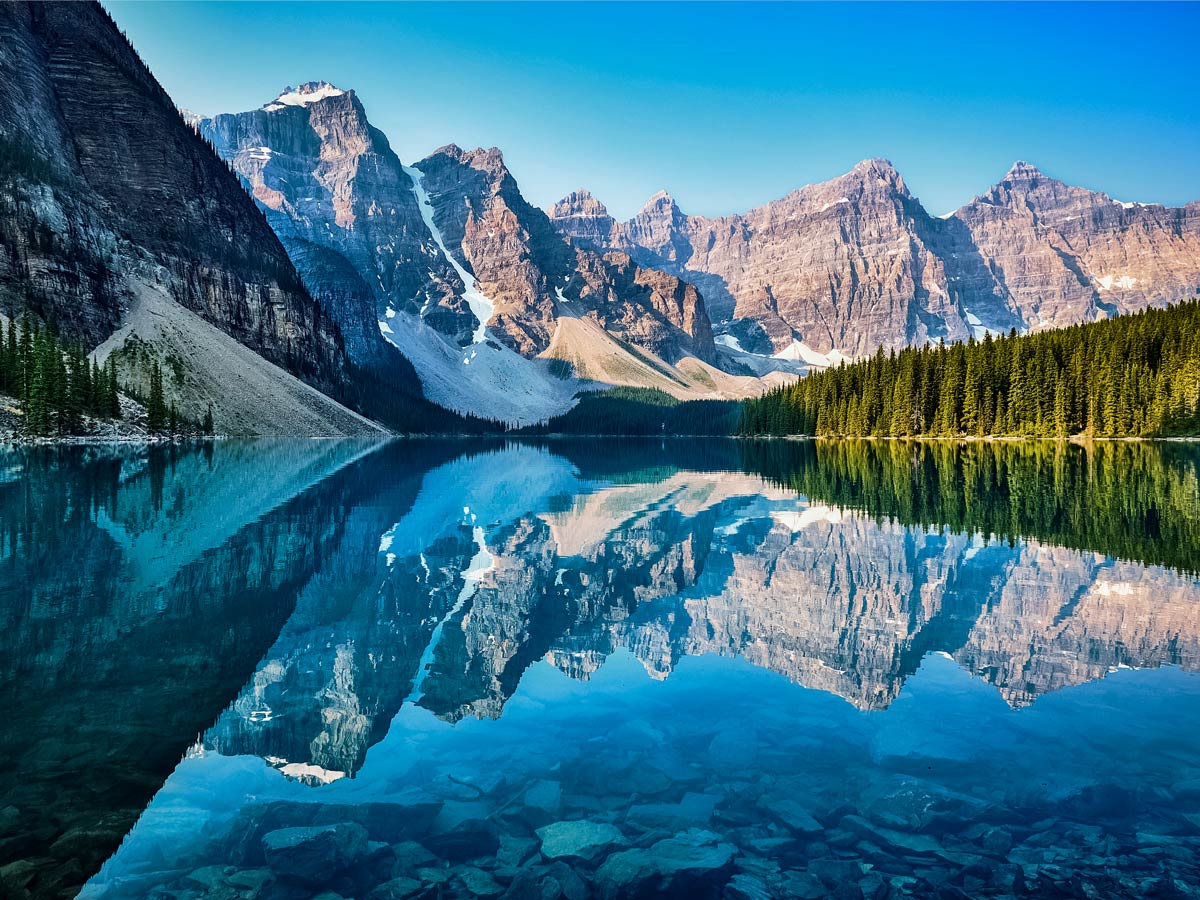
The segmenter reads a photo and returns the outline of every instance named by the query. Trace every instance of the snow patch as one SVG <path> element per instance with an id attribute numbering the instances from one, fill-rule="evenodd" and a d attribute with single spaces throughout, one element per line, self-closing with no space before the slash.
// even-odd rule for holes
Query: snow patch
<path id="1" fill-rule="evenodd" d="M 851 359 L 851 357 L 834 348 L 828 354 L 817 351 L 801 341 L 793 340 L 792 344 L 775 354 L 772 358 L 787 360 L 799 360 L 813 366 L 827 368 Z"/>
<path id="2" fill-rule="evenodd" d="M 473 343 L 482 343 L 486 338 L 486 324 L 493 314 L 494 304 L 481 291 L 476 280 L 447 248 L 442 233 L 434 221 L 432 204 L 423 185 L 423 172 L 413 167 L 403 166 L 403 170 L 407 173 L 412 181 L 412 188 L 417 200 L 421 216 L 442 254 L 459 275 L 465 286 L 463 298 L 478 321 L 478 325 L 473 336 Z"/>
<path id="3" fill-rule="evenodd" d="M 269 756 L 264 760 L 288 778 L 302 781 L 328 784 L 345 777 L 347 773 L 337 770 L 328 769 L 309 763 L 289 762 L 279 757 Z"/>
<path id="4" fill-rule="evenodd" d="M 749 351 L 744 350 L 737 337 L 731 334 L 720 334 L 715 337 L 715 342 L 738 352 L 745 353 Z"/>
<path id="5" fill-rule="evenodd" d="M 837 200 L 823 205 L 819 212 L 823 212 L 835 206 L 845 204 L 850 204 L 851 202 L 848 197 L 843 196 Z"/>
<path id="6" fill-rule="evenodd" d="M 581 383 L 576 379 L 560 379 L 551 374 L 549 362 L 539 359 L 526 359 L 511 349 L 494 341 L 487 341 L 473 346 L 465 356 L 462 348 L 415 316 L 404 311 L 398 311 L 392 319 L 379 321 L 381 334 L 410 360 L 417 372 L 427 397 L 434 402 L 456 411 L 525 425 L 545 420 L 572 407 Z"/>
<path id="7" fill-rule="evenodd" d="M 808 506 L 802 510 L 770 510 L 770 518 L 787 528 L 794 534 L 804 530 L 810 526 L 818 523 L 839 524 L 843 517 L 841 511 L 831 507 L 819 506 Z"/>
<path id="8" fill-rule="evenodd" d="M 1137 279 L 1127 275 L 1116 276 L 1114 275 L 1105 275 L 1103 276 L 1094 276 L 1096 281 L 1101 288 L 1106 290 L 1121 289 L 1127 290 L 1132 288 L 1136 283 Z"/>
<path id="9" fill-rule="evenodd" d="M 263 108 L 268 111 L 273 111 L 288 106 L 303 107 L 330 97 L 342 95 L 346 92 L 326 82 L 309 82 L 294 88 L 289 86 L 273 101 Z"/>

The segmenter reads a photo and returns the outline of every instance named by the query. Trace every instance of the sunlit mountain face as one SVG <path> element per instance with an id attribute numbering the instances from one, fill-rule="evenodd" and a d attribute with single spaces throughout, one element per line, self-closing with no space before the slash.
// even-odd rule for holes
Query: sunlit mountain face
<path id="1" fill-rule="evenodd" d="M 1200 454 L 1188 446 L 693 442 L 621 443 L 243 442 L 226 441 L 183 449 L 25 450 L 0 463 L 3 713 L 9 723 L 0 752 L 14 770 L 0 803 L 23 837 L 0 845 L 5 883 L 17 895 L 135 897 L 488 896 L 908 896 L 1140 896 L 1196 881 L 1200 752 L 1191 736 L 1200 715 Z"/>

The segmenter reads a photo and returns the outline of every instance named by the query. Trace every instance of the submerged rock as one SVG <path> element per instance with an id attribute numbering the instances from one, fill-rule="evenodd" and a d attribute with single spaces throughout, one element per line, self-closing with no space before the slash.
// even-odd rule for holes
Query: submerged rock
<path id="1" fill-rule="evenodd" d="M 593 860 L 616 846 L 627 843 L 620 830 L 611 824 L 593 822 L 588 820 L 571 820 L 556 822 L 538 829 L 536 833 L 542 842 L 541 852 L 548 859 L 568 858 L 573 857 L 589 860 Z"/>
<path id="2" fill-rule="evenodd" d="M 720 841 L 720 836 L 708 831 L 692 830 L 658 842 L 648 848 L 637 848 L 613 854 L 602 864 L 595 876 L 595 885 L 601 895 L 607 897 L 621 896 L 631 893 L 648 893 L 656 891 L 675 891 L 686 888 L 698 891 L 706 883 L 714 885 L 723 881 L 737 852 L 733 844 Z"/>
<path id="3" fill-rule="evenodd" d="M 268 866 L 282 878 L 313 885 L 327 883 L 331 873 L 347 868 L 364 857 L 368 849 L 366 829 L 355 823 L 340 823 L 324 826 L 284 828 L 265 834 L 261 842 Z"/>

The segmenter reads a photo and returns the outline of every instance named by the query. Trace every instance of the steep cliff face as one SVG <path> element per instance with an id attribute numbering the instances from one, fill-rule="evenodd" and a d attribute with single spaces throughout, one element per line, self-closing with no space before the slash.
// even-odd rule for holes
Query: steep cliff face
<path id="1" fill-rule="evenodd" d="M 197 119 L 197 128 L 245 181 L 312 292 L 322 298 L 345 332 L 348 352 L 358 361 L 374 362 L 390 349 L 376 324 L 388 307 L 420 317 L 437 331 L 464 342 L 473 330 L 474 318 L 462 298 L 464 284 L 450 264 L 438 254 L 423 224 L 411 180 L 383 134 L 371 126 L 356 95 L 323 82 L 313 82 L 286 90 L 259 110 Z"/>
<path id="2" fill-rule="evenodd" d="M 102 9 L 94 4 L 12 4 L 0 9 L 0 169 L 0 311 L 7 315 L 33 315 L 94 347 L 127 322 L 147 291 L 214 327 L 221 335 L 209 356 L 221 358 L 220 349 L 237 345 L 252 350 L 283 384 L 293 375 L 328 392 L 342 393 L 347 385 L 341 332 L 301 285 L 282 246 L 226 167 L 181 119 L 173 104 Z M 222 426 L 222 395 L 198 396 L 193 381 L 168 379 L 167 390 L 187 414 L 199 416 L 210 401 Z M 185 346 L 167 344 L 161 332 L 142 338 L 163 362 L 185 355 Z M 309 403 L 338 418 L 338 405 L 290 386 L 287 392 L 297 407 Z M 126 368 L 127 379 L 137 384 L 145 375 L 132 358 Z M 258 426 L 279 425 L 277 411 L 262 409 Z M 370 427 L 346 417 L 333 429 Z M 226 392 L 238 381 L 237 373 L 225 372 Z"/>
<path id="3" fill-rule="evenodd" d="M 684 215 L 670 196 L 660 191 L 631 221 L 618 223 L 588 191 L 573 192 L 550 210 L 557 229 L 586 246 L 626 251 L 642 266 L 661 268 L 700 286 L 720 326 L 718 341 L 736 358 L 774 356 L 820 366 L 836 362 L 840 353 L 859 357 L 877 349 L 980 337 L 987 331 L 1030 330 L 1074 324 L 1189 297 L 1200 287 L 1198 204 L 1179 209 L 1114 201 L 1106 195 L 1063 184 L 1020 162 L 998 186 L 949 217 L 931 218 L 887 160 L 865 160 L 844 176 L 804 188 L 741 215 L 712 218 Z"/>
<path id="4" fill-rule="evenodd" d="M 593 317 L 608 331 L 673 363 L 687 355 L 711 362 L 715 356 L 711 329 L 700 293 L 669 274 L 645 272 L 624 254 L 602 256 L 594 251 L 570 246 L 556 231 L 548 216 L 524 200 L 498 149 L 465 151 L 451 144 L 418 163 L 432 202 L 436 222 L 451 248 L 461 248 L 462 260 L 474 273 L 484 294 L 493 300 L 493 316 L 489 324 L 500 340 L 526 357 L 543 353 L 550 347 L 563 303 L 577 302 L 573 310 Z"/>

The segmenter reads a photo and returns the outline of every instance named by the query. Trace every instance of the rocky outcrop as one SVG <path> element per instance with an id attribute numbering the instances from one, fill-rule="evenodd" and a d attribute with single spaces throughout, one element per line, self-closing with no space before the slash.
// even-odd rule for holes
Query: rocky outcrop
<path id="1" fill-rule="evenodd" d="M 831 363 L 830 350 L 858 357 L 886 348 L 981 337 L 985 332 L 1028 331 L 1079 323 L 1183 299 L 1200 289 L 1200 205 L 1177 209 L 1114 201 L 1107 195 L 1063 184 L 1020 162 L 999 185 L 947 218 L 930 217 L 887 160 L 864 160 L 844 176 L 804 188 L 741 215 L 712 218 L 685 215 L 666 192 L 657 193 L 632 220 L 617 223 L 588 191 L 576 191 L 552 207 L 551 215 L 560 232 L 590 247 L 626 251 L 642 266 L 660 268 L 700 286 L 723 334 L 721 342 L 741 354 L 801 359 L 820 366 Z"/>
<path id="2" fill-rule="evenodd" d="M 120 327 L 139 290 L 152 290 L 196 315 L 274 365 L 330 393 L 345 394 L 348 382 L 341 332 L 302 286 L 283 247 L 220 159 L 187 126 L 168 97 L 99 4 L 12 4 L 0 10 L 0 162 L 0 313 L 35 316 L 94 347 Z M 198 418 L 211 401 L 221 428 L 221 396 L 196 397 L 169 381 L 166 389 L 187 413 Z M 231 373 L 224 390 L 236 389 L 236 373 Z M 157 354 L 167 363 L 174 347 Z M 137 384 L 139 373 L 126 373 Z"/>
<path id="3" fill-rule="evenodd" d="M 377 325 L 388 308 L 420 316 L 436 330 L 465 343 L 474 328 L 474 318 L 462 298 L 464 284 L 447 260 L 442 258 L 424 226 L 412 182 L 383 134 L 371 126 L 356 95 L 320 81 L 284 89 L 279 97 L 257 110 L 198 119 L 197 127 L 242 178 L 286 247 L 309 288 L 324 301 L 343 329 L 351 357 L 367 364 L 390 350 Z"/>

